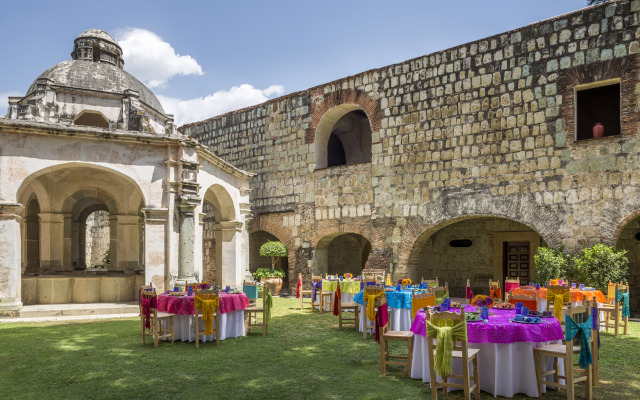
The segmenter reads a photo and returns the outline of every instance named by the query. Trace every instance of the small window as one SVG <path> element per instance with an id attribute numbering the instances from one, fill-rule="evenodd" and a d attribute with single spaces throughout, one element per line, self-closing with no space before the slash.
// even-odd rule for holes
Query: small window
<path id="1" fill-rule="evenodd" d="M 90 126 L 95 127 L 105 128 L 109 128 L 109 121 L 99 112 L 95 111 L 91 111 L 85 110 L 80 113 L 74 120 L 74 125 Z"/>
<path id="2" fill-rule="evenodd" d="M 469 239 L 458 239 L 454 240 L 451 240 L 449 243 L 450 247 L 471 247 L 472 245 L 472 241 Z"/>
<path id="3" fill-rule="evenodd" d="M 100 47 L 98 44 L 94 44 L 92 48 L 93 58 L 92 57 L 93 62 L 99 62 L 101 54 Z"/>
<path id="4" fill-rule="evenodd" d="M 620 79 L 609 80 L 576 86 L 576 140 L 583 140 L 595 138 L 620 135 L 621 134 L 620 111 Z"/>

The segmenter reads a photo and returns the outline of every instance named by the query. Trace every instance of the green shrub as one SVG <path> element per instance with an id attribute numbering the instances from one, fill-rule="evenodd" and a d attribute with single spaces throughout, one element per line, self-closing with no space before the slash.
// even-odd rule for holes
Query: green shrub
<path id="1" fill-rule="evenodd" d="M 551 279 L 565 278 L 570 267 L 571 261 L 571 256 L 564 253 L 564 245 L 563 247 L 556 249 L 544 247 L 538 247 L 536 254 L 534 257 L 535 265 L 535 281 L 538 283 L 543 284 Z"/>
<path id="2" fill-rule="evenodd" d="M 252 274 L 254 278 L 258 281 L 262 278 L 266 278 L 273 277 L 283 278 L 285 277 L 285 273 L 282 269 L 278 268 L 277 269 L 263 268 L 259 268 Z"/>
<path id="3" fill-rule="evenodd" d="M 618 250 L 603 244 L 597 244 L 592 247 L 583 249 L 575 259 L 574 278 L 587 286 L 593 287 L 606 293 L 609 281 L 614 282 L 623 281 L 627 279 L 628 267 L 628 261 L 625 250 Z"/>
<path id="4" fill-rule="evenodd" d="M 274 271 L 276 262 L 279 257 L 286 257 L 288 254 L 286 246 L 282 242 L 278 241 L 268 241 L 260 247 L 259 252 L 261 256 L 271 257 L 272 267 L 270 268 Z"/>

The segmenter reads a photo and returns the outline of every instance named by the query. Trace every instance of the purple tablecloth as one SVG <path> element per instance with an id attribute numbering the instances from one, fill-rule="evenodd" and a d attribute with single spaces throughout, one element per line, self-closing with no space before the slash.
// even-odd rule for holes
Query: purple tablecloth
<path id="1" fill-rule="evenodd" d="M 534 343 L 555 341 L 563 339 L 564 337 L 559 321 L 554 318 L 542 318 L 541 324 L 527 324 L 511 322 L 509 320 L 515 317 L 515 310 L 507 310 L 491 309 L 496 315 L 490 315 L 487 323 L 479 322 L 471 322 L 467 324 L 468 343 L 501 343 L 534 342 Z M 425 311 L 419 310 L 412 324 L 411 330 L 414 334 L 426 337 L 426 328 L 425 323 L 426 315 Z M 466 311 L 475 311 L 475 307 L 467 306 Z M 451 309 L 457 312 L 458 310 Z"/>

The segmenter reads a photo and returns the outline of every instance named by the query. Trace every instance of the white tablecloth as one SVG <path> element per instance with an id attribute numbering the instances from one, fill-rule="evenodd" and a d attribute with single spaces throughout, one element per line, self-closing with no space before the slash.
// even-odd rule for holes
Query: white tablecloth
<path id="1" fill-rule="evenodd" d="M 345 304 L 343 303 L 353 302 L 355 294 L 353 293 L 342 293 L 341 296 L 341 303 Z M 329 304 L 325 303 L 324 310 L 326 312 L 332 312 L 332 304 L 333 303 Z M 324 291 L 323 294 L 330 293 L 331 295 L 332 302 L 335 297 L 335 292 L 330 292 Z"/>
<path id="2" fill-rule="evenodd" d="M 389 324 L 390 330 L 395 331 L 409 331 L 413 322 L 411 318 L 411 310 L 402 308 L 389 308 L 390 312 L 389 320 Z M 366 314 L 361 305 L 360 308 L 360 325 L 359 329 L 361 333 L 363 330 L 363 323 L 366 321 L 368 327 L 375 325 L 373 321 L 368 321 Z"/>
<path id="3" fill-rule="evenodd" d="M 244 310 L 237 310 L 226 313 L 219 313 L 220 323 L 220 341 L 229 338 L 235 338 L 241 336 L 245 336 Z M 176 314 L 174 318 L 174 336 L 175 340 L 187 341 L 191 342 L 195 341 L 195 317 L 192 315 L 186 315 Z M 211 341 L 215 341 L 215 332 L 214 334 L 205 336 L 206 335 L 200 335 L 200 341 L 204 342 Z M 163 328 L 169 328 L 169 321 L 162 321 Z M 204 326 L 201 319 L 199 319 L 201 332 L 204 332 Z"/>
<path id="4" fill-rule="evenodd" d="M 469 343 L 467 347 L 479 349 L 478 360 L 480 389 L 496 396 L 512 397 L 519 392 L 531 397 L 538 397 L 533 353 L 532 349 L 549 343 L 518 342 L 507 344 L 483 343 Z M 415 379 L 421 379 L 426 383 L 430 382 L 430 375 L 427 338 L 414 334 L 413 355 L 411 377 Z M 453 365 L 453 374 L 462 375 L 462 361 L 454 358 Z M 543 357 L 543 370 L 549 370 L 553 368 L 553 359 L 549 357 Z M 562 359 L 560 365 L 561 373 L 564 373 Z M 470 362 L 470 374 L 473 375 L 473 368 Z"/>

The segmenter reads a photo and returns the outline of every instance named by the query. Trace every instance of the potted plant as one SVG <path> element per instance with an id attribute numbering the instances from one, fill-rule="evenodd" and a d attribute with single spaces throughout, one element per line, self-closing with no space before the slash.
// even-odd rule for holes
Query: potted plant
<path id="1" fill-rule="evenodd" d="M 274 295 L 278 295 L 282 286 L 283 278 L 285 277 L 285 273 L 281 268 L 276 269 L 275 265 L 280 257 L 285 257 L 289 255 L 286 247 L 281 241 L 268 241 L 260 247 L 259 252 L 261 256 L 270 257 L 271 259 L 271 269 L 267 268 L 258 268 L 253 274 L 254 278 L 263 282 L 266 288 Z"/>

